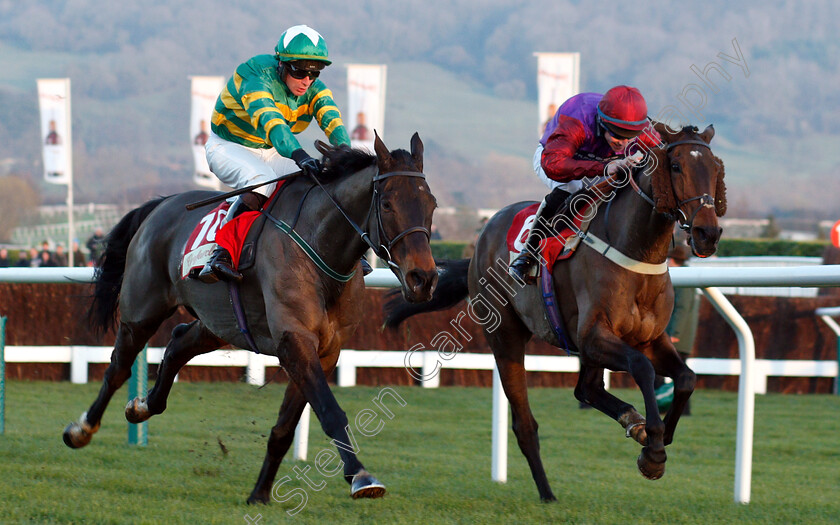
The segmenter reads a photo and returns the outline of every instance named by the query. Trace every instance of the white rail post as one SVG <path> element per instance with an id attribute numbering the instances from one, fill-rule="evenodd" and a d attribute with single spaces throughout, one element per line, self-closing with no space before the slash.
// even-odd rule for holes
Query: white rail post
<path id="1" fill-rule="evenodd" d="M 257 386 L 261 386 L 265 384 L 265 362 L 262 355 L 250 352 L 248 354 L 248 359 L 246 367 L 246 379 L 248 384 Z"/>
<path id="2" fill-rule="evenodd" d="M 837 345 L 837 354 L 838 372 L 834 382 L 834 395 L 840 395 L 840 325 L 830 316 L 836 316 L 840 315 L 840 307 L 835 307 L 833 308 L 818 308 L 815 313 L 820 316 L 823 321 L 828 325 L 838 338 Z"/>
<path id="3" fill-rule="evenodd" d="M 337 366 L 337 385 L 341 387 L 349 387 L 356 386 L 356 375 L 355 350 L 342 349 L 341 351 Z"/>
<path id="4" fill-rule="evenodd" d="M 307 404 L 304 409 L 295 431 L 293 454 L 293 459 L 296 460 L 305 461 L 307 457 L 310 420 L 310 406 Z"/>
<path id="5" fill-rule="evenodd" d="M 741 372 L 739 380 L 736 444 L 734 498 L 736 503 L 749 503 L 751 488 L 751 469 L 753 445 L 754 419 L 754 407 L 755 397 L 753 383 L 753 371 L 755 363 L 755 344 L 750 328 L 734 307 L 716 287 L 702 288 L 705 294 L 715 308 L 726 320 L 734 330 L 738 340 L 741 363 Z"/>
<path id="6" fill-rule="evenodd" d="M 88 363 L 87 348 L 85 347 L 71 346 L 71 360 L 70 364 L 71 382 L 74 384 L 86 384 L 88 381 Z"/>
<path id="7" fill-rule="evenodd" d="M 507 477 L 508 413 L 509 405 L 500 381 L 500 376 L 496 365 L 494 364 L 493 368 L 492 409 L 492 455 L 491 468 L 492 480 L 497 482 L 506 483 Z"/>

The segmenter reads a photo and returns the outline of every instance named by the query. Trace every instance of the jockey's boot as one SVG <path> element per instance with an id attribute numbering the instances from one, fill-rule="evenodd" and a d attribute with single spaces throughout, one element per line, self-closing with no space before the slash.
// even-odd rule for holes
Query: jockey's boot
<path id="1" fill-rule="evenodd" d="M 570 194 L 560 188 L 556 188 L 545 197 L 537 211 L 534 222 L 524 247 L 517 258 L 511 263 L 508 269 L 509 275 L 521 282 L 529 284 L 535 281 L 528 274 L 539 257 L 539 244 L 543 240 L 556 234 L 550 230 L 550 222 Z"/>
<path id="2" fill-rule="evenodd" d="M 243 275 L 234 268 L 231 255 L 227 249 L 217 245 L 210 259 L 198 275 L 200 281 L 210 284 L 222 280 L 228 282 L 241 282 Z M 242 213 L 248 211 L 258 211 L 267 198 L 263 195 L 252 192 L 248 192 L 239 196 L 230 207 L 226 216 L 219 228 L 220 229 L 231 220 Z"/>

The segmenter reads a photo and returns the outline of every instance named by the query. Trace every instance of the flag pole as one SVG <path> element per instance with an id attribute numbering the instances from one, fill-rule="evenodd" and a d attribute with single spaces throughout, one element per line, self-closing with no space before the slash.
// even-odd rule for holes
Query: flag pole
<path id="1" fill-rule="evenodd" d="M 68 163 L 67 167 L 69 174 L 67 186 L 68 190 L 67 195 L 68 217 L 68 239 L 67 250 L 68 266 L 72 267 L 75 265 L 74 260 L 73 240 L 75 236 L 74 221 L 73 167 L 72 132 L 71 104 L 70 103 L 70 78 L 66 79 L 67 85 L 67 90 L 66 107 L 68 128 L 67 145 L 67 153 Z"/>

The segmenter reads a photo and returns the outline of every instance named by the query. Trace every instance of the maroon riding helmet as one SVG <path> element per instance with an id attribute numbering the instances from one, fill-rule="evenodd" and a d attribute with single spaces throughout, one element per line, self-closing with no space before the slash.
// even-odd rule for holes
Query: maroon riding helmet
<path id="1" fill-rule="evenodd" d="M 598 104 L 598 112 L 602 125 L 608 129 L 613 135 L 623 138 L 633 138 L 639 135 L 648 125 L 646 101 L 637 88 L 621 85 L 609 89 Z"/>

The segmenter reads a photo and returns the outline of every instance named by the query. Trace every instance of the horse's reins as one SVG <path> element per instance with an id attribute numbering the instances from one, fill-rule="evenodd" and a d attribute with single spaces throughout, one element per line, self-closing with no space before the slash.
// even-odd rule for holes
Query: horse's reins
<path id="1" fill-rule="evenodd" d="M 403 171 L 395 171 L 387 173 L 378 174 L 373 177 L 373 196 L 367 217 L 369 225 L 372 213 L 376 219 L 375 242 L 371 240 L 371 234 L 365 231 L 347 214 L 343 208 L 315 176 L 311 177 L 314 181 L 324 192 L 336 208 L 350 225 L 379 258 L 385 261 L 391 271 L 403 282 L 402 273 L 399 267 L 392 259 L 391 250 L 396 243 L 412 233 L 422 232 L 429 240 L 431 235 L 429 229 L 423 226 L 413 226 L 401 232 L 389 240 L 386 236 L 381 216 L 381 194 L 379 190 L 378 183 L 391 177 L 398 176 L 417 177 L 425 180 L 425 174 L 421 172 Z"/>
<path id="2" fill-rule="evenodd" d="M 676 218 L 682 230 L 689 231 L 697 214 L 702 207 L 714 207 L 714 200 L 708 193 L 702 195 L 683 200 L 676 206 L 679 214 Z M 612 248 L 609 238 L 609 213 L 613 200 L 609 199 L 605 211 L 605 219 L 606 241 L 602 241 L 591 234 L 581 235 L 584 241 L 607 257 L 607 252 Z M 631 172 L 628 177 L 628 182 L 634 192 L 654 208 L 656 204 L 654 200 L 644 192 L 635 180 L 635 174 Z M 613 262 L 634 271 L 638 271 L 635 267 L 648 263 L 642 263 L 629 258 L 618 252 L 619 258 Z M 666 152 L 677 146 L 687 144 L 699 145 L 711 149 L 707 143 L 701 140 L 689 139 L 668 144 Z M 701 200 L 701 205 L 696 208 L 690 218 L 682 211 L 681 206 L 695 200 Z M 638 273 L 664 273 L 659 265 L 651 265 Z M 607 184 L 613 184 L 618 175 L 615 175 L 596 185 L 602 191 Z"/>

